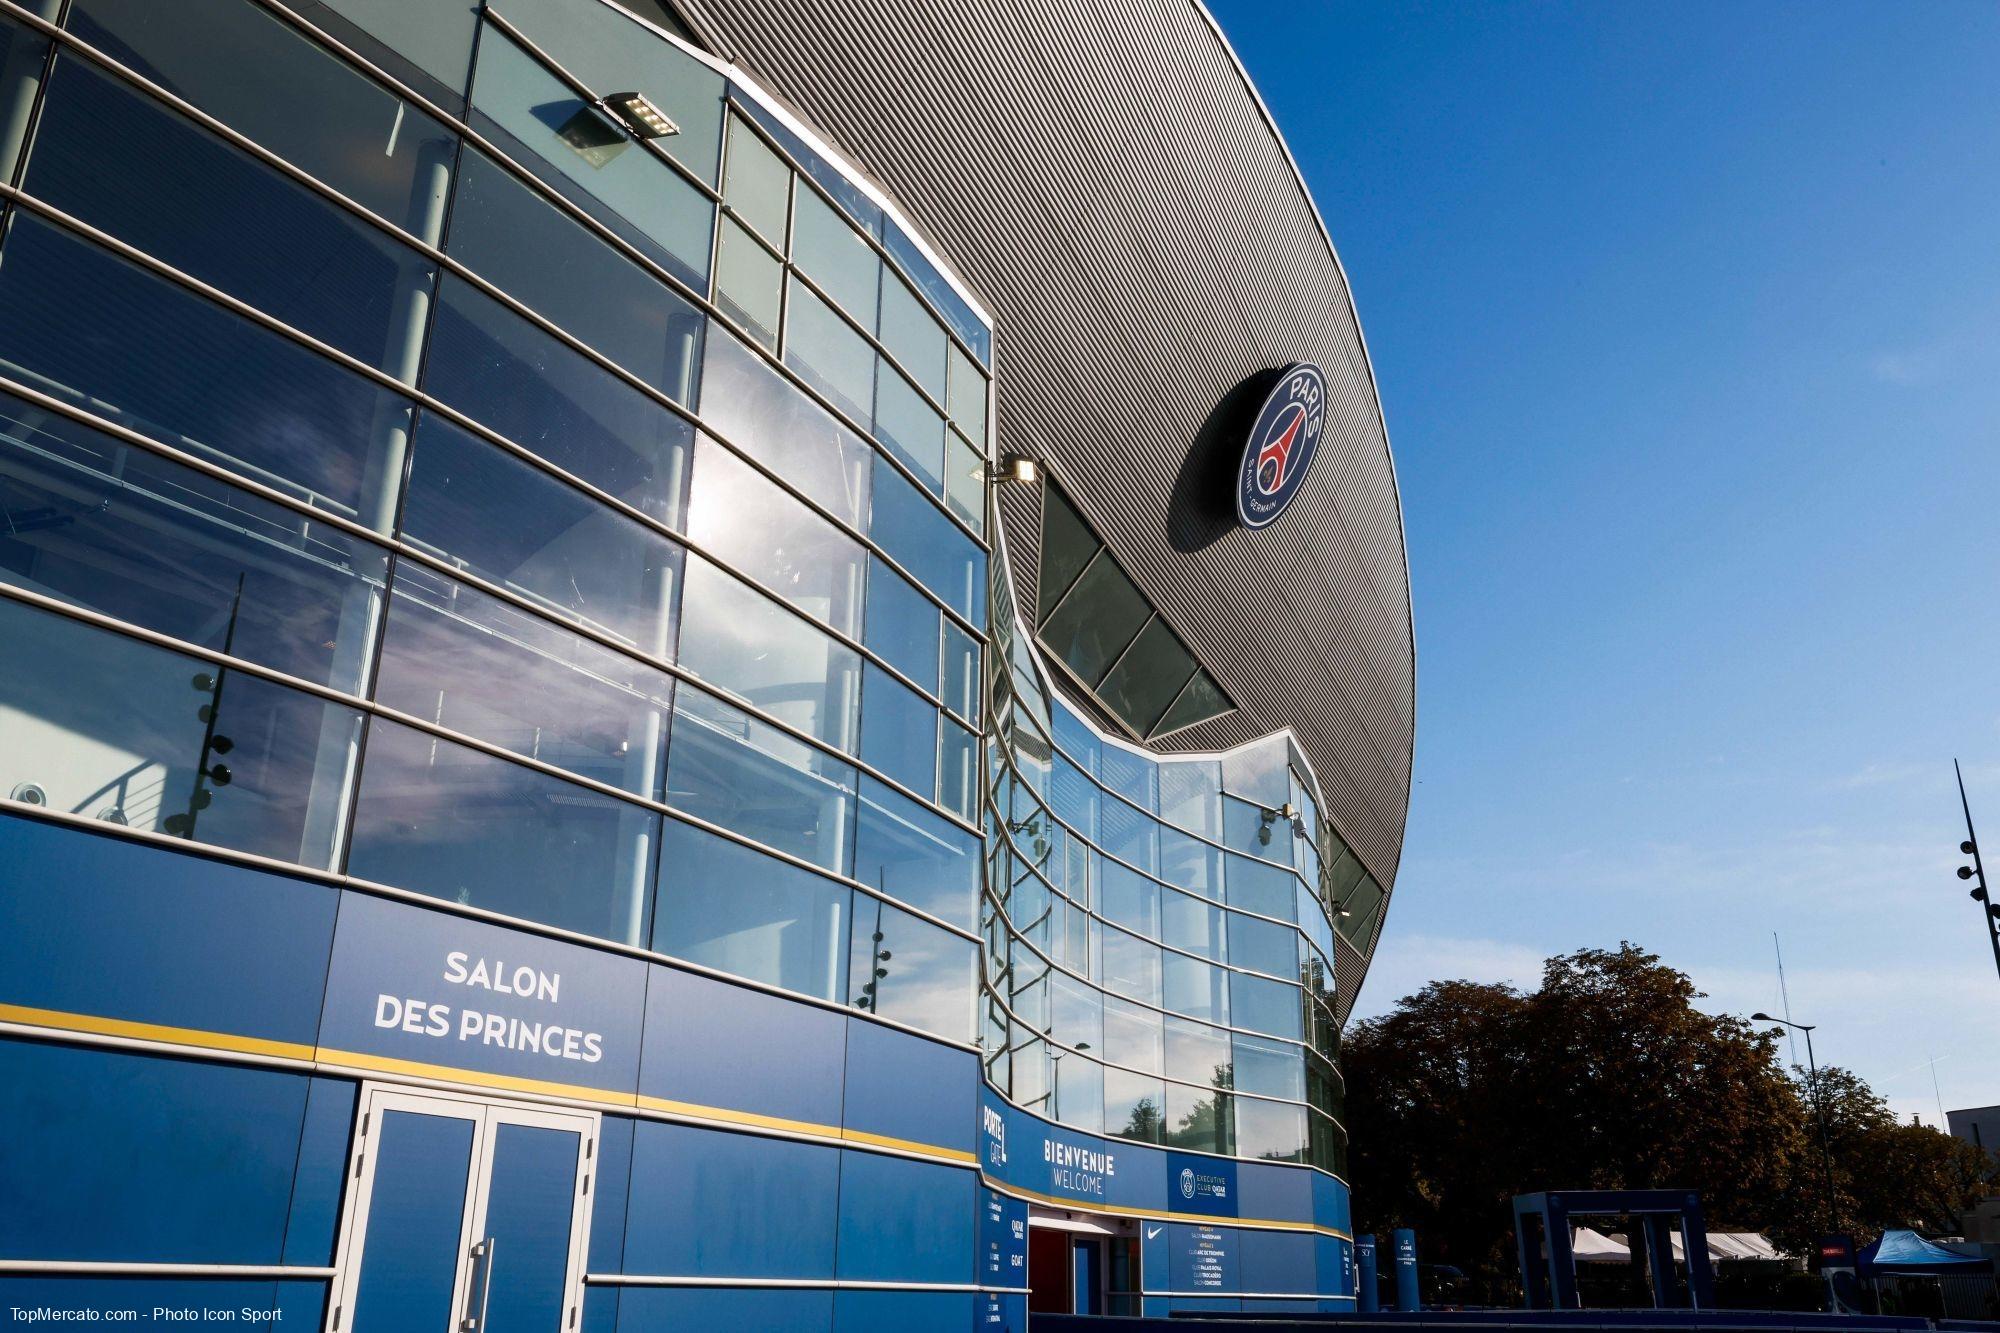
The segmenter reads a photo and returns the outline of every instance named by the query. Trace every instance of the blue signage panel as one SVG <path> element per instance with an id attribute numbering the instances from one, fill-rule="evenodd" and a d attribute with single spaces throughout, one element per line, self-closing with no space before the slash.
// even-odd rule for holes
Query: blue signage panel
<path id="1" fill-rule="evenodd" d="M 1027 1287 L 1027 1229 L 1028 1207 L 1023 1201 L 982 1187 L 980 1196 L 978 1283 L 982 1286 L 1015 1289 Z"/>
<path id="2" fill-rule="evenodd" d="M 1354 1260 L 1357 1309 L 1359 1313 L 1376 1313 L 1379 1307 L 1379 1284 L 1376 1237 L 1371 1232 L 1355 1236 L 1353 1255 Z"/>
<path id="3" fill-rule="evenodd" d="M 1413 1229 L 1399 1228 L 1393 1232 L 1394 1256 L 1398 1309 L 1407 1312 L 1415 1312 L 1421 1308 L 1415 1235 Z"/>
<path id="4" fill-rule="evenodd" d="M 1174 1211 L 1231 1217 L 1238 1216 L 1238 1168 L 1234 1161 L 1196 1154 L 1170 1152 L 1167 1156 L 1169 1187 L 1168 1207 Z"/>
<path id="5" fill-rule="evenodd" d="M 1106 1206 L 1116 1194 L 1118 1173 L 1130 1163 L 1130 1146 L 1052 1124 L 1012 1106 L 982 1086 L 978 1151 L 981 1167 L 990 1177 L 1032 1192 L 1085 1206 Z"/>
<path id="6" fill-rule="evenodd" d="M 647 968 L 640 960 L 348 890 L 341 903 L 319 1037 L 323 1058 L 337 1061 L 342 1050 L 631 1094 L 636 1088 Z"/>
<path id="7" fill-rule="evenodd" d="M 1326 390 L 1321 370 L 1311 364 L 1297 364 L 1286 368 L 1254 417 L 1238 470 L 1236 504 L 1239 519 L 1246 527 L 1261 528 L 1277 520 L 1299 490 L 1316 453 L 1324 425 Z"/>
<path id="8" fill-rule="evenodd" d="M 1168 1225 L 1169 1239 L 1168 1268 L 1170 1288 L 1174 1293 L 1234 1292 L 1240 1290 L 1237 1248 L 1237 1233 L 1234 1229 L 1204 1224 L 1175 1224 Z"/>

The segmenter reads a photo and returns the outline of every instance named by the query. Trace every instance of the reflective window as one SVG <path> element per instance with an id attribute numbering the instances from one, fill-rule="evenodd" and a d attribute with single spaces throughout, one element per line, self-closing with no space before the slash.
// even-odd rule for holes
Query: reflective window
<path id="1" fill-rule="evenodd" d="M 975 625 L 985 619 L 986 560 L 983 552 L 880 455 L 874 465 L 873 500 L 869 532 L 882 549 L 942 601 Z"/>
<path id="2" fill-rule="evenodd" d="M 953 423 L 982 458 L 986 453 L 987 435 L 986 429 L 988 384 L 986 376 L 953 344 L 948 350 L 948 410 Z M 885 331 L 887 322 L 885 309 Z"/>
<path id="3" fill-rule="evenodd" d="M 359 694 L 372 641 L 373 616 L 386 572 L 385 554 L 328 526 L 52 413 L 0 396 L 0 580 L 207 647 L 258 662 L 321 684 Z"/>
<path id="4" fill-rule="evenodd" d="M 1158 831 L 1160 850 L 1160 876 L 1171 883 L 1213 899 L 1222 897 L 1222 853 L 1211 845 L 1163 824 Z"/>
<path id="5" fill-rule="evenodd" d="M 864 664 L 864 694 L 861 725 L 861 756 L 864 761 L 906 787 L 928 799 L 935 795 L 936 777 L 938 709 L 870 661 Z"/>
<path id="6" fill-rule="evenodd" d="M 1291 872 L 1280 867 L 1232 855 L 1227 857 L 1226 882 L 1227 901 L 1232 907 L 1282 919 L 1289 919 L 1295 907 L 1295 886 L 1297 881 Z"/>
<path id="7" fill-rule="evenodd" d="M 1171 1078 L 1199 1085 L 1227 1088 L 1232 1084 L 1230 1038 L 1226 1031 L 1171 1016 L 1164 1018 L 1164 1049 L 1167 1075 Z"/>
<path id="8" fill-rule="evenodd" d="M 599 95 L 635 89 L 662 110 L 679 131 L 653 142 L 711 186 L 716 183 L 726 81 L 702 61 L 649 32 L 613 7 L 591 0 L 510 0 L 505 13 L 524 33 L 570 73 Z"/>
<path id="9" fill-rule="evenodd" d="M 782 262 L 733 219 L 722 219 L 716 259 L 714 300 L 726 315 L 750 333 L 770 352 L 778 351 L 784 276 Z"/>
<path id="10" fill-rule="evenodd" d="M 323 869 L 331 868 L 336 822 L 360 725 L 358 713 L 206 661 L 161 649 L 9 600 L 0 599 L 0 795 L 91 818 Z"/>
<path id="11" fill-rule="evenodd" d="M 1234 1076 L 1233 1085 L 1236 1091 L 1301 1101 L 1305 1098 L 1305 1058 L 1301 1048 L 1287 1043 L 1236 1033 L 1233 1037 Z"/>
<path id="12" fill-rule="evenodd" d="M 1217 961 L 1224 959 L 1223 910 L 1203 900 L 1177 892 L 1167 891 L 1162 893 L 1163 907 L 1163 923 L 1160 938 L 1164 944 Z"/>
<path id="13" fill-rule="evenodd" d="M 727 164 L 723 193 L 730 210 L 780 250 L 786 249 L 792 175 L 789 166 L 743 118 L 730 116 L 727 133 Z"/>
<path id="14" fill-rule="evenodd" d="M 871 420 L 875 354 L 863 336 L 794 276 L 788 282 L 784 339 L 784 362 L 843 411 L 864 424 Z"/>
<path id="15" fill-rule="evenodd" d="M 452 208 L 448 252 L 480 275 L 607 358 L 681 403 L 693 403 L 704 318 L 689 302 L 521 180 L 475 149 L 466 149 Z M 586 410 L 605 410 L 586 398 Z M 465 406 L 475 413 L 482 404 L 475 400 Z"/>
<path id="16" fill-rule="evenodd" d="M 977 945 L 880 901 L 857 899 L 849 972 L 849 993 L 856 1007 L 959 1042 L 970 1041 L 977 976 Z"/>
<path id="17" fill-rule="evenodd" d="M 258 5 L 244 0 L 180 0 L 168 7 L 151 0 L 73 0 L 65 24 L 70 31 L 343 194 L 426 241 L 436 242 L 456 139 L 440 122 L 368 78 Z"/>
<path id="18" fill-rule="evenodd" d="M 16 90 L 6 118 L 0 121 L 0 180 L 11 184 L 28 129 L 35 91 L 34 81 L 45 64 L 49 46 L 47 39 L 9 20 L 0 19 L 0 70 L 5 70 L 10 86 Z M 44 8 L 54 13 L 45 2 Z"/>
<path id="19" fill-rule="evenodd" d="M 1303 1036 L 1303 1015 L 1301 995 L 1298 987 L 1234 971 L 1230 976 L 1232 1022 L 1239 1027 L 1299 1041 Z"/>
<path id="20" fill-rule="evenodd" d="M 480 39 L 472 98 L 475 126 L 498 140 L 510 155 L 641 252 L 697 290 L 706 292 L 713 205 L 692 185 L 628 134 L 606 111 L 583 100 L 523 50 L 489 26 Z M 662 49 L 663 43 L 632 42 L 633 51 Z M 601 95 L 630 87 L 595 89 Z"/>
<path id="21" fill-rule="evenodd" d="M 1162 1018 L 1157 1011 L 1107 995 L 1103 1002 L 1104 1045 L 1103 1056 L 1107 1062 L 1156 1074 L 1163 1071 Z"/>
<path id="22" fill-rule="evenodd" d="M 1107 919 L 1153 938 L 1159 937 L 1161 889 L 1157 884 L 1116 861 L 1105 859 L 1099 865 L 1099 913 Z"/>
<path id="23" fill-rule="evenodd" d="M 1281 977 L 1296 976 L 1299 935 L 1292 927 L 1237 913 L 1230 913 L 1228 922 L 1229 940 L 1229 962 L 1236 967 L 1247 968 Z"/>
<path id="24" fill-rule="evenodd" d="M 629 944 L 642 944 L 661 817 L 657 813 L 377 717 L 370 724 L 348 858 L 349 874 L 440 898 Z"/>
<path id="25" fill-rule="evenodd" d="M 731 452 L 704 437 L 697 451 L 688 534 L 720 559 L 824 624 L 849 635 L 859 635 L 865 559 L 861 545 Z"/>
<path id="26" fill-rule="evenodd" d="M 1163 1138 L 1165 1106 L 1165 1086 L 1159 1078 L 1136 1073 L 1127 1070 L 1107 1067 L 1104 1072 L 1104 1132 L 1115 1137 L 1146 1143 L 1161 1143 Z"/>
<path id="27" fill-rule="evenodd" d="M 1084 839 L 1094 841 L 1098 838 L 1098 812 L 1103 798 L 1095 783 L 1067 759 L 1059 755 L 1053 761 L 1051 804 L 1056 813 Z"/>
<path id="28" fill-rule="evenodd" d="M 1065 1051 L 1051 1047 L 1050 1054 L 1052 1092 L 1048 1113 L 1059 1122 L 1093 1133 L 1102 1132 L 1104 1112 L 1104 1068 L 1079 1051 Z"/>
<path id="29" fill-rule="evenodd" d="M 1163 1006 L 1169 1010 L 1214 1023 L 1229 1022 L 1227 974 L 1223 969 L 1170 951 L 1163 951 Z"/>
<path id="30" fill-rule="evenodd" d="M 985 458 L 954 433 L 947 436 L 944 486 L 948 507 L 976 533 L 985 534 L 985 508 L 988 483 L 988 466 Z"/>
<path id="31" fill-rule="evenodd" d="M 1114 797 L 1107 796 L 1102 800 L 1101 813 L 1100 845 L 1104 851 L 1127 861 L 1150 874 L 1157 872 L 1158 862 L 1156 839 L 1157 825 L 1151 817 Z"/>
<path id="32" fill-rule="evenodd" d="M 455 110 L 462 107 L 477 22 L 477 0 L 453 0 L 413 5 L 404 0 L 318 0 L 357 28 L 352 34 L 339 31 L 339 19 L 333 19 L 333 34 L 349 43 L 405 81 L 428 86 L 427 91 Z"/>
<path id="33" fill-rule="evenodd" d="M 845 951 L 852 891 L 843 885 L 674 820 L 668 820 L 662 849 L 657 918 L 652 947 L 657 951 L 735 975 L 836 1002 L 846 998 L 840 963 Z"/>
<path id="34" fill-rule="evenodd" d="M 1094 686 L 1150 617 L 1150 608 L 1136 587 L 1107 555 L 1098 557 L 1089 566 L 1040 627 L 1043 640 L 1087 685 Z"/>
<path id="35" fill-rule="evenodd" d="M 1166 1085 L 1167 1103 L 1163 1139 L 1168 1146 L 1225 1154 L 1234 1151 L 1232 1099 L 1228 1092 L 1186 1086 L 1171 1082 Z"/>
<path id="36" fill-rule="evenodd" d="M 424 257 L 77 57 L 63 55 L 55 61 L 23 186 L 51 204 L 369 364 L 413 383 L 434 267 Z"/>
<path id="37" fill-rule="evenodd" d="M 917 682 L 931 686 L 939 680 L 939 627 L 942 617 L 937 606 L 882 561 L 870 555 L 865 643 L 869 648 Z"/>
<path id="38" fill-rule="evenodd" d="M 770 599 L 698 557 L 688 557 L 681 659 L 686 668 L 785 722 L 842 750 L 853 752 L 860 669 L 859 655 Z"/>
<path id="39" fill-rule="evenodd" d="M 133 429 L 181 447 L 315 504 L 377 526 L 385 525 L 392 479 L 363 490 L 370 454 L 400 449 L 408 423 L 408 403 L 332 362 L 17 210 L 9 226 L 0 273 L 0 305 L 11 313 L 0 325 L 0 358 L 9 372 Z"/>
<path id="40" fill-rule="evenodd" d="M 1065 705 L 1059 705 L 1052 710 L 1052 729 L 1055 742 L 1082 770 L 1095 774 L 1099 769 L 1102 744 L 1095 733 Z"/>
<path id="41" fill-rule="evenodd" d="M 673 683 L 667 674 L 530 615 L 505 602 L 409 561 L 399 567 L 383 640 L 375 697 L 381 704 L 646 798 L 660 800 Z"/>
<path id="42" fill-rule="evenodd" d="M 1047 618 L 1096 556 L 1100 543 L 1077 511 L 1051 486 L 1045 489 L 1039 577 L 1039 601 L 1041 616 Z"/>
<path id="43" fill-rule="evenodd" d="M 402 526 L 411 541 L 449 555 L 453 562 L 526 597 L 541 608 L 615 638 L 653 657 L 672 656 L 674 600 L 682 554 L 673 541 L 428 412 L 419 428 Z M 495 514 L 509 516 L 505 524 L 492 521 Z"/>
<path id="44" fill-rule="evenodd" d="M 1150 621 L 1097 686 L 1097 692 L 1108 707 L 1141 734 L 1150 734 L 1196 670 L 1196 662 L 1171 628 L 1157 617 Z"/>
<path id="45" fill-rule="evenodd" d="M 859 529 L 867 523 L 872 448 L 730 334 L 712 327 L 705 341 L 701 401 L 702 416 L 733 445 L 783 477 L 835 515 Z"/>
<path id="46" fill-rule="evenodd" d="M 881 293 L 880 337 L 886 349 L 934 400 L 943 401 L 947 395 L 946 355 L 949 344 L 943 329 L 901 278 L 885 273 Z M 961 405 L 954 402 L 952 409 L 955 414 Z M 971 396 L 968 389 L 961 396 Z"/>
<path id="47" fill-rule="evenodd" d="M 1222 836 L 1220 799 L 1221 781 L 1221 764 L 1215 761 L 1175 761 L 1159 765 L 1160 814 L 1168 823 L 1218 842 Z"/>
<path id="48" fill-rule="evenodd" d="M 1233 710 L 1234 706 L 1213 679 L 1204 671 L 1197 670 L 1181 693 L 1153 729 L 1152 735 L 1163 736 Z"/>
<path id="49" fill-rule="evenodd" d="M 981 844 L 977 836 L 955 826 L 879 782 L 864 776 L 862 780 L 853 877 L 902 901 L 967 930 L 972 930 L 979 889 Z"/>
<path id="50" fill-rule="evenodd" d="M 922 477 L 934 492 L 942 494 L 945 486 L 944 463 L 944 427 L 942 419 L 901 374 L 884 359 L 878 365 L 876 377 L 875 434 L 878 441 Z"/>
<path id="51" fill-rule="evenodd" d="M 669 758 L 667 801 L 672 807 L 838 873 L 848 871 L 856 778 L 852 768 L 787 734 L 689 686 L 677 689 Z"/>
<path id="52" fill-rule="evenodd" d="M 882 265 L 877 255 L 861 236 L 817 191 L 802 187 L 794 192 L 791 254 L 794 262 L 865 329 L 873 331 L 876 327 Z"/>
<path id="53" fill-rule="evenodd" d="M 1288 1162 L 1305 1161 L 1306 1143 L 1306 1110 L 1301 1106 L 1270 1102 L 1244 1097 L 1236 1097 L 1234 1106 L 1236 1153 L 1247 1158 Z"/>
<path id="54" fill-rule="evenodd" d="M 1158 945 L 1120 930 L 1107 927 L 1102 932 L 1101 955 L 1102 959 L 1101 982 L 1107 990 L 1153 1005 L 1159 1004 L 1161 999 L 1161 951 Z"/>
<path id="55" fill-rule="evenodd" d="M 968 821 L 977 819 L 977 771 L 979 740 L 976 734 L 947 719 L 939 727 L 939 760 L 938 803 Z"/>
<path id="56" fill-rule="evenodd" d="M 1049 1035 L 1054 1042 L 1065 1048 L 1101 1053 L 1103 1048 L 1103 998 L 1097 990 L 1085 983 L 1060 972 L 1050 972 L 1048 981 L 1049 1003 Z"/>
<path id="57" fill-rule="evenodd" d="M 432 394 L 565 471 L 609 493 L 660 522 L 677 526 L 684 511 L 687 466 L 694 432 L 691 423 L 462 281 L 448 276 L 442 287 L 423 383 Z"/>
<path id="58" fill-rule="evenodd" d="M 940 696 L 944 705 L 965 720 L 977 724 L 981 718 L 980 701 L 980 647 L 971 636 L 954 624 L 946 622 L 944 626 L 943 672 L 940 687 Z"/>
<path id="59" fill-rule="evenodd" d="M 1340 914 L 1336 921 L 1342 935 L 1358 947 L 1364 948 L 1371 944 L 1376 920 L 1387 897 L 1372 876 L 1363 875 L 1346 897 L 1339 901 Z"/>

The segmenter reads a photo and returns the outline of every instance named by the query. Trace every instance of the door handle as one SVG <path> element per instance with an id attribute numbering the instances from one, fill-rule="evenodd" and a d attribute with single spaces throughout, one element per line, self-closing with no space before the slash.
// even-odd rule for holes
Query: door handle
<path id="1" fill-rule="evenodd" d="M 482 1333 L 486 1325 L 492 1273 L 492 1263 L 495 1240 L 490 1236 L 473 1245 L 470 1253 L 473 1261 L 468 1291 L 468 1312 L 461 1322 L 461 1333 Z M 477 1314 L 471 1312 L 476 1300 Z"/>

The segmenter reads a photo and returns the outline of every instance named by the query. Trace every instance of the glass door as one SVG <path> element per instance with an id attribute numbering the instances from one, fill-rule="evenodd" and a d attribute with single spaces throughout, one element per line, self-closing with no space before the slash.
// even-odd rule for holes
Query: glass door
<path id="1" fill-rule="evenodd" d="M 586 1199 L 598 1125 L 595 1113 L 551 1111 L 448 1094 L 404 1092 L 371 1085 L 364 1088 L 353 1146 L 329 1333 L 557 1333 L 574 1325 L 580 1303 L 587 1223 Z"/>

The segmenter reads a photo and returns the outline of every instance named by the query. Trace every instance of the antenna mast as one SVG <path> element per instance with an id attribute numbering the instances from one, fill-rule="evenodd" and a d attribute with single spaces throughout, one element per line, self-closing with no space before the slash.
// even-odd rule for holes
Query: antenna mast
<path id="1" fill-rule="evenodd" d="M 1773 931 L 1774 952 L 1776 953 L 1778 977 L 1780 985 L 1782 1010 L 1787 1021 L 1787 1036 L 1789 1047 L 1790 1063 L 1796 1066 L 1796 1038 L 1793 1034 L 1795 1030 L 1790 1024 L 1792 1018 L 1781 948 L 1778 933 Z"/>

